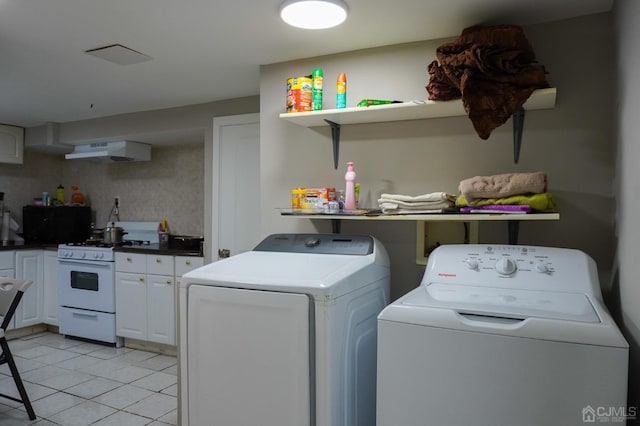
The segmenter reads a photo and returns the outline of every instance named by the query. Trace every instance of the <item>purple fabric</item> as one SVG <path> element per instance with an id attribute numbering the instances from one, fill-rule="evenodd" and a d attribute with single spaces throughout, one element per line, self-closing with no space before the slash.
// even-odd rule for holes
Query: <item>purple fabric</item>
<path id="1" fill-rule="evenodd" d="M 472 211 L 485 210 L 509 212 L 531 212 L 532 208 L 528 205 L 485 205 L 487 206 L 464 207 L 460 207 L 460 212 L 464 213 L 468 213 Z"/>

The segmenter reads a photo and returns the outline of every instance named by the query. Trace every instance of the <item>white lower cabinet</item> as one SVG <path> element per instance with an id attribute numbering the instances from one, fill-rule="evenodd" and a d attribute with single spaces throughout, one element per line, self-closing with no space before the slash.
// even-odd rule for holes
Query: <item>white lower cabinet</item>
<path id="1" fill-rule="evenodd" d="M 0 277 L 15 278 L 15 251 L 0 251 Z M 8 329 L 14 328 L 14 319 L 12 319 L 10 325 L 9 323 Z M 3 321 L 4 317 L 0 315 L 0 322 Z"/>
<path id="2" fill-rule="evenodd" d="M 43 297 L 44 251 L 40 249 L 38 250 L 16 250 L 15 255 L 15 267 L 16 278 L 25 279 L 32 281 L 31 285 L 24 294 L 18 306 L 14 315 L 15 321 L 15 328 L 26 327 L 42 323 Z"/>
<path id="3" fill-rule="evenodd" d="M 58 314 L 59 309 L 58 286 L 58 264 L 57 251 L 49 250 L 44 250 L 44 257 L 43 290 L 43 312 L 42 319 L 45 324 L 57 326 L 59 325 Z"/>
<path id="4" fill-rule="evenodd" d="M 133 338 L 141 340 L 147 340 L 147 295 L 146 276 L 145 272 L 135 273 L 116 272 L 116 335 L 123 337 Z"/>
<path id="5" fill-rule="evenodd" d="M 123 337 L 171 345 L 176 345 L 176 322 L 175 307 L 177 298 L 176 277 L 202 264 L 204 259 L 196 257 L 144 254 L 116 252 L 116 335 Z"/>

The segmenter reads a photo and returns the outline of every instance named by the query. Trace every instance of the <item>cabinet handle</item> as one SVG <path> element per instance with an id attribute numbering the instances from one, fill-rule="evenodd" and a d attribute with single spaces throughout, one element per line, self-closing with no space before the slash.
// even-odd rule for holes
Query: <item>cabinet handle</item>
<path id="1" fill-rule="evenodd" d="M 126 259 L 127 262 L 132 262 L 132 258 L 128 257 Z"/>
<path id="2" fill-rule="evenodd" d="M 156 263 L 161 263 L 161 259 L 160 258 L 156 258 Z"/>
<path id="3" fill-rule="evenodd" d="M 139 277 L 139 281 L 142 282 L 146 281 L 145 280 L 144 277 Z"/>
<path id="4" fill-rule="evenodd" d="M 187 266 L 191 265 L 191 263 L 188 259 L 185 263 L 187 264 L 185 265 L 189 265 Z"/>
<path id="5" fill-rule="evenodd" d="M 172 280 L 167 280 L 166 283 L 167 285 L 171 285 L 172 284 Z"/>

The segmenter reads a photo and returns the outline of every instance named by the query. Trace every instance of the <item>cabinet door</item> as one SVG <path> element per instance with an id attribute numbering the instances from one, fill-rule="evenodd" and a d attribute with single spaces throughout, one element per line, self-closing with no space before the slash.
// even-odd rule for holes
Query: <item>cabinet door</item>
<path id="1" fill-rule="evenodd" d="M 24 129 L 20 127 L 4 125 L 0 125 L 0 163 L 23 164 L 24 134 Z"/>
<path id="2" fill-rule="evenodd" d="M 147 263 L 146 270 L 148 274 L 159 275 L 167 275 L 174 276 L 174 260 L 173 256 L 165 255 L 147 255 Z"/>
<path id="3" fill-rule="evenodd" d="M 0 269 L 0 277 L 4 277 L 15 278 L 15 270 L 13 269 L 14 263 L 13 257 L 11 262 L 12 268 L 10 269 Z M 11 329 L 15 328 L 15 315 L 14 317 L 7 328 Z M 4 316 L 0 315 L 0 323 L 4 320 Z M 11 253 L 12 257 L 13 255 L 13 251 L 9 253 Z"/>
<path id="4" fill-rule="evenodd" d="M 116 336 L 133 338 L 141 340 L 146 340 L 147 336 L 147 303 L 146 276 L 142 274 L 123 273 L 117 272 L 116 275 Z"/>
<path id="5" fill-rule="evenodd" d="M 43 293 L 43 304 L 44 308 L 43 315 L 43 322 L 50 325 L 58 326 L 58 312 L 59 308 L 58 289 L 58 263 L 57 252 L 55 251 L 45 250 L 44 255 Z"/>
<path id="6" fill-rule="evenodd" d="M 176 345 L 175 337 L 176 333 L 174 280 L 174 276 L 152 275 L 147 275 L 147 323 L 148 327 L 147 340 L 155 342 L 170 345 Z"/>
<path id="7" fill-rule="evenodd" d="M 117 272 L 146 273 L 146 255 L 142 254 L 136 254 L 124 252 L 115 252 L 115 267 Z"/>
<path id="8" fill-rule="evenodd" d="M 204 261 L 202 257 L 188 256 L 175 256 L 175 276 L 179 279 L 183 275 L 188 272 L 194 269 L 204 265 Z"/>
<path id="9" fill-rule="evenodd" d="M 42 322 L 43 302 L 43 285 L 44 257 L 43 250 L 16 250 L 16 278 L 25 279 L 32 281 L 32 283 L 23 296 L 15 312 L 15 327 L 18 328 L 35 325 Z"/>

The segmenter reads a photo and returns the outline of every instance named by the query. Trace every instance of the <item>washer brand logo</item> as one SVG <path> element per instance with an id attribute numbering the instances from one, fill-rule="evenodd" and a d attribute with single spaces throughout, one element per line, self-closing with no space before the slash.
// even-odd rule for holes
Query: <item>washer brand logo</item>
<path id="1" fill-rule="evenodd" d="M 438 276 L 447 277 L 456 277 L 457 275 L 458 274 L 446 273 L 438 273 Z"/>
<path id="2" fill-rule="evenodd" d="M 583 422 L 588 423 L 594 423 L 596 418 L 596 414 L 595 410 L 590 405 L 582 409 L 582 414 Z"/>

